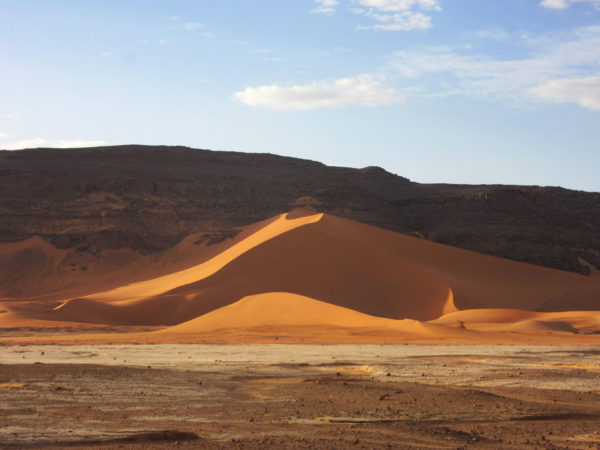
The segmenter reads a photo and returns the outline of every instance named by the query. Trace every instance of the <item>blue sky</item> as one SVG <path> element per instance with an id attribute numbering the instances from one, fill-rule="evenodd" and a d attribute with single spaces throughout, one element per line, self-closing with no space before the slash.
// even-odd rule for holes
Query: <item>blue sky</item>
<path id="1" fill-rule="evenodd" d="M 330 164 L 359 167 L 375 164 L 419 182 L 486 183 L 553 185 L 600 192 L 600 0 L 258 0 L 184 1 L 148 0 L 60 1 L 0 0 L 0 149 L 46 146 L 65 147 L 128 143 L 182 145 L 207 149 L 273 153 L 312 159 Z"/>

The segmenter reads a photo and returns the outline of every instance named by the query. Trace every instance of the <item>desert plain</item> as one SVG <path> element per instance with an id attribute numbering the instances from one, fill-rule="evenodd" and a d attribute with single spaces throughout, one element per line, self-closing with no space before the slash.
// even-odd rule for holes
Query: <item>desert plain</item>
<path id="1" fill-rule="evenodd" d="M 476 446 L 491 448 L 598 448 L 600 442 L 600 277 L 595 269 L 583 275 L 485 255 L 400 234 L 310 210 L 298 209 L 244 228 L 235 236 L 210 245 L 199 236 L 189 236 L 170 249 L 144 256 L 130 249 L 104 249 L 93 254 L 57 248 L 38 237 L 0 245 L 3 274 L 0 284 L 0 446 L 4 447 L 195 448 L 457 448 Z"/>

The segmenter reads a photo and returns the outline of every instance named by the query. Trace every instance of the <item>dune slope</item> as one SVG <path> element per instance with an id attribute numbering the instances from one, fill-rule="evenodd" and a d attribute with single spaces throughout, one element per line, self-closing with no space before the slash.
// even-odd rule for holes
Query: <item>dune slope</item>
<path id="1" fill-rule="evenodd" d="M 292 292 L 372 315 L 394 318 L 432 319 L 454 310 L 452 291 L 448 285 L 424 267 L 389 252 L 384 248 L 345 238 L 330 232 L 328 226 L 314 227 L 325 219 L 321 214 L 291 219 L 281 217 L 253 235 L 204 264 L 160 278 L 89 296 L 87 300 L 109 303 L 115 314 L 122 312 L 119 324 L 128 320 L 137 320 L 136 324 L 156 325 L 180 323 L 237 301 L 245 296 L 267 292 Z M 77 309 L 77 320 L 81 320 L 84 310 L 79 299 L 66 303 L 53 313 L 62 320 L 74 320 L 73 311 Z M 144 321 L 150 310 L 156 311 L 156 321 L 149 323 Z M 92 306 L 87 304 L 92 322 L 97 315 L 91 312 Z M 131 313 L 137 308 L 141 314 Z"/>
<path id="2" fill-rule="evenodd" d="M 470 333 L 458 329 L 436 324 L 429 324 L 409 319 L 397 320 L 372 316 L 349 309 L 299 295 L 285 292 L 272 292 L 245 297 L 230 305 L 225 306 L 199 317 L 175 326 L 159 331 L 160 334 L 202 334 L 227 330 L 228 333 L 251 332 L 257 329 L 293 329 L 297 334 L 299 329 L 307 329 L 309 334 L 315 330 L 325 330 L 331 335 L 340 333 L 342 329 L 385 336 L 399 335 L 449 337 L 464 336 Z"/>
<path id="3" fill-rule="evenodd" d="M 282 292 L 275 292 L 244 297 L 243 299 L 181 324 L 168 328 L 161 332 L 178 333 L 190 332 L 194 333 L 229 328 L 248 328 L 273 325 L 304 326 L 316 326 L 323 325 L 347 327 L 397 328 L 399 321 L 371 316 L 346 308 L 335 306 L 328 303 L 295 294 Z"/>
<path id="4" fill-rule="evenodd" d="M 478 308 L 533 310 L 600 310 L 600 279 L 540 267 L 479 254 L 399 234 L 329 215 L 304 213 L 279 216 L 263 223 L 211 258 L 187 268 L 79 298 L 65 300 L 60 306 L 48 312 L 35 312 L 35 319 L 90 322 L 125 325 L 177 325 L 232 304 L 246 297 L 271 292 L 286 292 L 322 301 L 334 306 L 381 318 L 429 321 L 459 310 Z M 514 318 L 510 323 L 539 319 L 532 317 Z"/>
<path id="5" fill-rule="evenodd" d="M 69 250 L 56 248 L 37 236 L 17 243 L 0 243 L 0 302 L 18 303 L 34 301 L 50 302 L 89 295 L 141 281 L 153 279 L 202 264 L 258 231 L 278 218 L 274 217 L 236 230 L 237 235 L 223 238 L 215 243 L 208 240 L 214 235 L 209 232 L 190 235 L 174 246 L 159 252 L 143 255 L 129 248 L 111 249 L 98 249 L 83 247 Z"/>
<path id="6" fill-rule="evenodd" d="M 516 331 L 528 333 L 563 332 L 600 333 L 600 311 L 574 311 L 552 312 L 542 312 L 508 309 L 478 309 L 461 311 L 448 314 L 430 322 L 430 323 L 449 326 L 459 326 L 469 329 L 484 331 Z"/>

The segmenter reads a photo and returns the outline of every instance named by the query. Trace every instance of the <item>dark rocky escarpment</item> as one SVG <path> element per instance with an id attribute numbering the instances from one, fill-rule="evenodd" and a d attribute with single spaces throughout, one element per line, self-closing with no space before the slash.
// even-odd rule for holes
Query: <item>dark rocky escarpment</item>
<path id="1" fill-rule="evenodd" d="M 201 241 L 211 243 L 235 235 L 237 228 L 289 210 L 296 206 L 312 206 L 318 210 L 384 228 L 483 253 L 575 272 L 588 273 L 586 261 L 600 268 L 600 194 L 575 191 L 555 187 L 418 184 L 375 167 L 356 169 L 327 166 L 317 162 L 268 154 L 251 154 L 197 150 L 184 147 L 130 146 L 78 149 L 41 149 L 0 152 L 0 242 L 14 242 L 38 235 L 60 248 L 75 248 L 82 252 L 96 253 L 105 248 L 130 247 L 145 253 L 170 247 L 188 234 L 202 233 Z"/>

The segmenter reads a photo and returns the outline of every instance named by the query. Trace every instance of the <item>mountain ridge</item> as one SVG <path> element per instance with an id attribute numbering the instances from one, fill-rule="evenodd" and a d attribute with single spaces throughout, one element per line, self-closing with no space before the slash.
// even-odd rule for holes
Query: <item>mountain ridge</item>
<path id="1" fill-rule="evenodd" d="M 493 185 L 421 184 L 376 167 L 358 169 L 328 166 L 320 162 L 266 153 L 247 153 L 191 149 L 187 147 L 126 145 L 75 149 L 32 149 L 0 152 L 0 242 L 15 242 L 38 236 L 59 248 L 92 255 L 104 249 L 130 248 L 148 254 L 171 247 L 188 235 L 200 233 L 207 242 L 214 243 L 235 235 L 241 227 L 267 218 L 296 206 L 304 206 L 386 229 L 495 256 L 586 274 L 591 270 L 587 264 L 600 268 L 600 194 L 554 187 Z"/>

